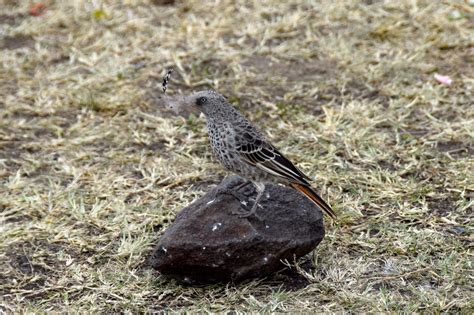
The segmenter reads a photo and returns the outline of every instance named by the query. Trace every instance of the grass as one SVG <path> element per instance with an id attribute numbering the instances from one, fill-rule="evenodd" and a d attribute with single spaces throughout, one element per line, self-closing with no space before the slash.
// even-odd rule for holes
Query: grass
<path id="1" fill-rule="evenodd" d="M 45 1 L 46 10 L 41 16 L 28 16 L 29 1 L 3 1 L 0 12 L 0 278 L 0 310 L 7 312 L 41 312 L 58 311 L 101 312 L 190 311 L 211 312 L 235 310 L 241 312 L 385 312 L 390 311 L 472 313 L 474 296 L 472 282 L 473 187 L 474 7 L 471 1 L 272 1 L 237 2 L 167 1 Z M 168 93 L 175 94 L 211 87 L 223 93 L 252 120 L 260 124 L 269 138 L 315 180 L 320 191 L 339 215 L 339 221 L 328 225 L 326 238 L 312 254 L 273 277 L 232 285 L 189 287 L 165 279 L 149 268 L 146 262 L 157 239 L 171 222 L 178 211 L 227 175 L 211 157 L 202 120 L 194 118 L 187 122 L 164 111 L 157 97 L 161 76 L 169 65 L 177 68 Z M 433 74 L 449 75 L 454 83 L 448 86 L 437 83 Z"/>

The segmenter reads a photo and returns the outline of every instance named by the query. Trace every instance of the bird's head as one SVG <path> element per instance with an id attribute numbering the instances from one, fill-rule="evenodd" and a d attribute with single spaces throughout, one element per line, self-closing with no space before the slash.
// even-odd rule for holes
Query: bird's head
<path id="1" fill-rule="evenodd" d="M 177 114 L 183 116 L 189 115 L 191 113 L 198 115 L 202 112 L 207 117 L 214 117 L 217 115 L 225 115 L 226 109 L 229 105 L 225 97 L 213 90 L 206 90 L 202 91 L 196 92 L 186 96 L 171 97 L 166 95 L 164 98 L 166 105 Z"/>
<path id="2" fill-rule="evenodd" d="M 214 115 L 222 111 L 227 102 L 226 98 L 213 90 L 206 90 L 202 91 L 196 92 L 184 98 L 185 103 L 187 107 L 191 108 L 194 113 L 203 113 L 207 117 Z"/>

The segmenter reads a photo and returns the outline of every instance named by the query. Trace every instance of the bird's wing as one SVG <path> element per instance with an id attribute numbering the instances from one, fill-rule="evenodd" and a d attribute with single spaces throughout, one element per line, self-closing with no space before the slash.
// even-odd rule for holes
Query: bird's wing
<path id="1" fill-rule="evenodd" d="M 320 207 L 321 209 L 334 219 L 337 216 L 327 203 L 320 197 L 316 193 L 308 182 L 309 178 L 304 174 L 290 161 L 286 158 L 273 146 L 267 142 L 258 134 L 250 132 L 243 132 L 236 135 L 236 150 L 242 159 L 249 164 L 254 166 L 278 177 L 282 177 L 290 182 L 290 186 L 301 192 Z"/>
<path id="2" fill-rule="evenodd" d="M 279 152 L 275 147 L 261 139 L 257 138 L 253 138 L 247 132 L 243 136 L 236 139 L 236 150 L 244 161 L 273 175 L 281 177 L 293 182 L 309 185 L 307 181 L 311 179 L 303 173 L 290 161 Z"/>

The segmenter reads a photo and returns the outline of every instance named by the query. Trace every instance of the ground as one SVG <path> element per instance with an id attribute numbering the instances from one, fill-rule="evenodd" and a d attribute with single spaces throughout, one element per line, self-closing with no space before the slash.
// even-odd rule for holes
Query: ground
<path id="1" fill-rule="evenodd" d="M 195 311 L 296 312 L 377 312 L 384 311 L 473 313 L 472 261 L 473 173 L 474 1 L 387 0 L 275 1 L 44 1 L 44 11 L 31 1 L 2 0 L 0 6 L 0 219 L 0 311 L 14 312 L 78 311 L 83 312 Z M 186 120 L 164 111 L 157 97 L 161 78 L 170 65 L 176 69 L 168 91 L 172 95 L 207 88 L 219 90 L 251 120 L 258 123 L 271 141 L 313 179 L 318 190 L 339 215 L 336 222 L 327 221 L 327 236 L 314 252 L 273 277 L 236 284 L 188 287 L 164 278 L 151 269 L 147 262 L 155 242 L 174 219 L 176 213 L 227 175 L 211 155 L 202 118 L 192 117 Z M 434 74 L 450 76 L 453 84 L 439 83 Z"/>

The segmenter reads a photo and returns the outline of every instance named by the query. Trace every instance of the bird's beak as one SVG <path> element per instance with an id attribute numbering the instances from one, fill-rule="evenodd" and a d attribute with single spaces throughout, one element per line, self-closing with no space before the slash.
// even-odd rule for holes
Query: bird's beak
<path id="1" fill-rule="evenodd" d="M 200 112 L 196 105 L 192 96 L 182 96 L 178 95 L 170 96 L 165 94 L 160 97 L 165 107 L 176 115 L 178 115 L 187 118 L 192 114 L 198 116 Z"/>

